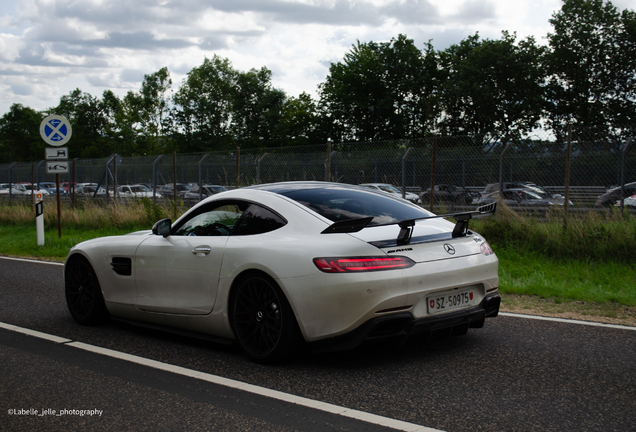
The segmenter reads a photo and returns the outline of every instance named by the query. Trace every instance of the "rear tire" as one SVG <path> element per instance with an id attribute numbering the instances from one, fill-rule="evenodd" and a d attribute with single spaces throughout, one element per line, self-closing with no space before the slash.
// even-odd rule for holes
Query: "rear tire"
<path id="1" fill-rule="evenodd" d="M 65 276 L 65 292 L 67 304 L 70 312 L 74 319 L 79 323 L 83 325 L 93 325 L 105 322 L 108 316 L 100 286 L 96 275 L 90 263 L 84 257 L 75 257 L 68 261 Z"/>
<path id="2" fill-rule="evenodd" d="M 230 304 L 230 320 L 237 341 L 245 353 L 253 360 L 260 363 L 269 363 L 280 360 L 289 356 L 299 338 L 298 326 L 290 305 L 279 287 L 273 279 L 263 274 L 252 274 L 241 278 L 232 293 Z"/>

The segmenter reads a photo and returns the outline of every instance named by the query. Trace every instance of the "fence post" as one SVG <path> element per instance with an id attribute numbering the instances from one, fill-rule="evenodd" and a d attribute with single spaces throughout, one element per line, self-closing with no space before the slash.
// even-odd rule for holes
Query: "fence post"
<path id="1" fill-rule="evenodd" d="M 153 177 L 152 181 L 153 185 L 153 201 L 157 202 L 156 201 L 156 188 L 157 190 L 156 183 L 156 178 L 157 172 L 156 168 L 158 163 L 164 156 L 165 155 L 159 155 L 155 160 L 153 163 Z"/>
<path id="2" fill-rule="evenodd" d="M 331 180 L 331 166 L 332 146 L 332 142 L 330 138 L 328 138 L 327 143 L 327 158 L 325 162 L 325 181 L 328 182 Z"/>
<path id="3" fill-rule="evenodd" d="M 631 143 L 633 137 L 629 137 L 624 148 L 623 148 L 621 160 L 621 214 L 625 215 L 624 214 L 624 201 L 626 197 L 625 186 L 625 157 L 627 150 Z"/>
<path id="4" fill-rule="evenodd" d="M 238 189 L 240 186 L 240 147 L 237 147 L 236 152 L 236 188 Z"/>
<path id="5" fill-rule="evenodd" d="M 113 157 L 113 174 L 114 194 L 114 201 L 113 203 L 116 208 L 117 204 L 117 155 L 116 153 Z"/>
<path id="6" fill-rule="evenodd" d="M 35 208 L 35 194 L 36 190 L 39 190 L 39 187 L 36 185 L 35 180 L 35 172 L 34 163 L 32 160 L 31 165 L 31 194 L 32 208 L 32 212 Z"/>
<path id="7" fill-rule="evenodd" d="M 413 147 L 409 147 L 406 152 L 402 158 L 402 198 L 405 199 L 406 190 L 405 181 L 405 174 L 406 168 L 405 164 L 407 159 L 409 155 L 413 149 Z"/>
<path id="8" fill-rule="evenodd" d="M 177 160 L 176 151 L 174 151 L 173 154 L 173 192 L 174 214 L 174 219 L 176 219 L 177 193 Z"/>
<path id="9" fill-rule="evenodd" d="M 13 167 L 18 163 L 16 162 L 15 162 L 11 164 L 8 169 L 9 177 L 9 197 L 10 203 L 13 197 L 12 194 L 12 171 Z"/>
<path id="10" fill-rule="evenodd" d="M 564 222 L 563 229 L 567 230 L 568 221 L 568 217 L 570 180 L 571 158 L 571 152 L 572 130 L 572 125 L 569 123 L 568 128 L 566 155 L 565 178 L 565 187 L 564 210 Z"/>
<path id="11" fill-rule="evenodd" d="M 39 174 L 39 170 L 41 165 L 47 161 L 43 160 L 36 165 L 35 170 L 35 176 L 38 189 L 39 191 L 40 187 Z"/>
<path id="12" fill-rule="evenodd" d="M 499 188 L 500 193 L 503 197 L 503 190 L 504 192 L 503 183 L 503 158 L 506 153 L 509 149 L 511 147 L 512 143 L 508 143 L 501 154 L 500 157 Z"/>
<path id="13" fill-rule="evenodd" d="M 209 154 L 205 154 L 200 160 L 198 164 L 198 174 L 199 194 L 199 201 L 203 200 L 202 199 L 202 189 L 203 185 L 202 178 L 202 169 L 201 169 L 203 161 L 208 157 L 209 157 Z"/>
<path id="14" fill-rule="evenodd" d="M 438 137 L 435 134 L 433 141 L 432 157 L 431 164 L 430 192 L 429 197 L 429 208 L 431 212 L 434 212 L 434 195 L 435 177 L 436 163 L 437 141 Z"/>
<path id="15" fill-rule="evenodd" d="M 261 183 L 261 163 L 265 157 L 269 155 L 269 153 L 266 153 L 258 159 L 257 166 L 257 179 L 256 183 L 259 184 Z"/>

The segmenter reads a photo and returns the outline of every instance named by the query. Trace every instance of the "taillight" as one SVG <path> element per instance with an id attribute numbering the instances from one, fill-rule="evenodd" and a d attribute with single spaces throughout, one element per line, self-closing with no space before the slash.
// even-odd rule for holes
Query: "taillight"
<path id="1" fill-rule="evenodd" d="M 328 273 L 351 272 L 358 272 L 381 271 L 387 270 L 408 268 L 414 266 L 415 262 L 406 257 L 394 256 L 396 257 L 359 257 L 337 258 L 314 258 L 313 262 L 319 270 Z"/>
<path id="2" fill-rule="evenodd" d="M 487 256 L 494 254 L 494 252 L 492 248 L 487 241 L 484 241 L 484 242 L 480 244 L 481 253 Z"/>

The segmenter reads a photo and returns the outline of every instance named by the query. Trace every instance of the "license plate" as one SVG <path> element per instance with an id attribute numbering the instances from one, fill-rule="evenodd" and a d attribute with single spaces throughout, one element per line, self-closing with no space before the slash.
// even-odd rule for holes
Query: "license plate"
<path id="1" fill-rule="evenodd" d="M 430 314 L 438 313 L 455 310 L 474 305 L 475 303 L 475 293 L 474 289 L 470 289 L 466 290 L 456 290 L 437 293 L 427 298 L 428 312 Z"/>

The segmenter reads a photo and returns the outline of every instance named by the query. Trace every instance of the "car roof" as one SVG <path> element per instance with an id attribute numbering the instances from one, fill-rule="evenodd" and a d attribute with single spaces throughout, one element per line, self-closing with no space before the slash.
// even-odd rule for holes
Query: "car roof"
<path id="1" fill-rule="evenodd" d="M 360 190 L 362 191 L 376 193 L 376 192 L 362 185 L 353 185 L 349 184 L 328 182 L 312 181 L 292 181 L 290 182 L 271 183 L 267 184 L 255 185 L 244 188 L 247 189 L 255 189 L 268 191 L 280 194 L 297 190 L 318 189 L 349 189 Z"/>

